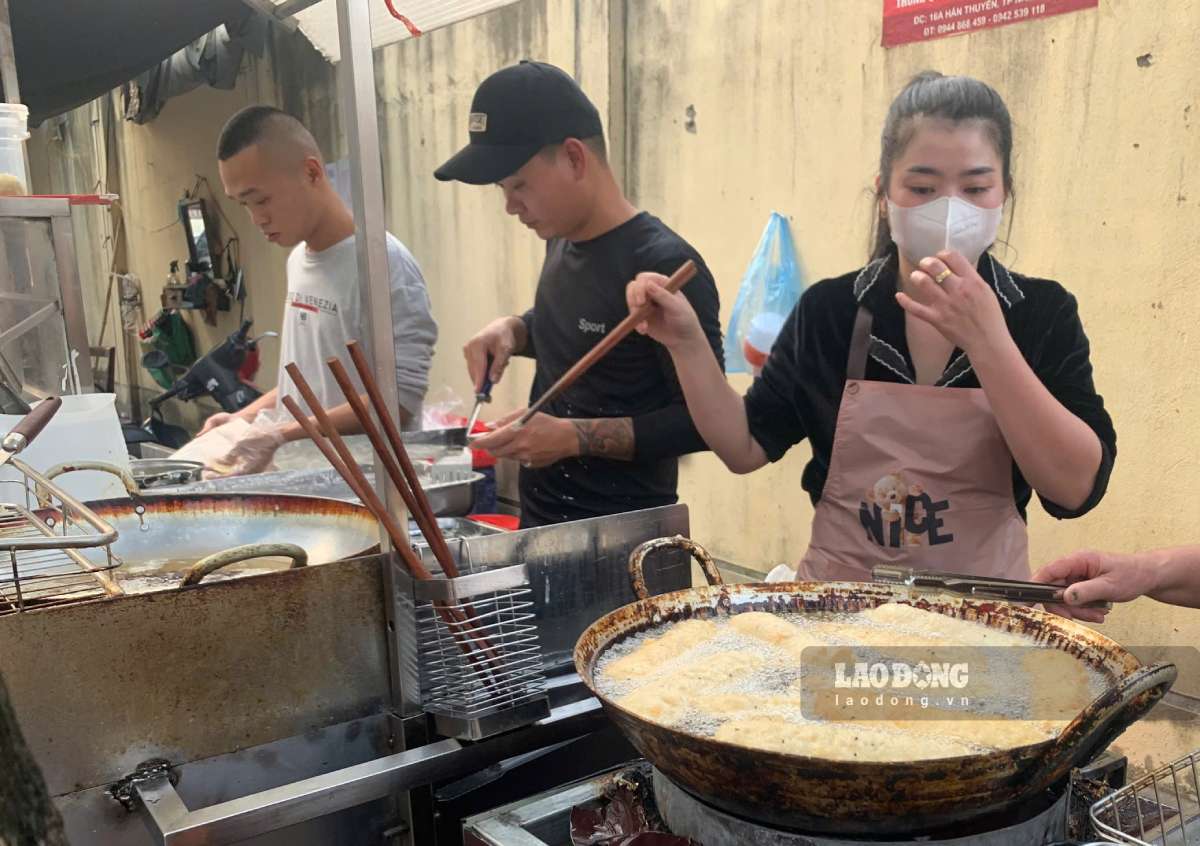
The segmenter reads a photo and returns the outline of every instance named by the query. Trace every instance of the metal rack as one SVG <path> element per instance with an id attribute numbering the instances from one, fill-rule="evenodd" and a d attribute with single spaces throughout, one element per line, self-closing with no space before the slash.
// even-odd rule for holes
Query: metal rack
<path id="1" fill-rule="evenodd" d="M 1195 846 L 1200 843 L 1200 749 L 1133 781 L 1125 787 L 1095 802 L 1090 809 L 1090 817 L 1095 830 L 1118 843 L 1139 846 Z"/>
<path id="2" fill-rule="evenodd" d="M 64 393 L 91 393 L 93 381 L 82 294 L 71 226 L 71 207 L 68 199 L 54 198 L 0 197 L 0 375 L 14 390 L 37 396 Z"/>
<path id="3" fill-rule="evenodd" d="M 108 573 L 121 562 L 111 553 L 111 544 L 117 539 L 117 531 L 80 502 L 23 462 L 13 457 L 7 465 L 19 472 L 19 479 L 0 482 L 0 615 L 19 612 L 50 605 L 122 594 L 121 589 Z M 80 553 L 80 549 L 95 549 L 96 560 L 90 560 Z"/>
<path id="4" fill-rule="evenodd" d="M 408 663 L 415 666 L 422 706 L 434 719 L 440 734 L 474 741 L 546 717 L 550 711 L 527 566 L 517 565 L 494 569 L 472 568 L 467 555 L 463 576 L 414 581 L 399 573 L 397 586 L 402 630 L 415 626 L 415 638 L 404 638 L 416 646 L 415 654 L 408 653 Z"/>

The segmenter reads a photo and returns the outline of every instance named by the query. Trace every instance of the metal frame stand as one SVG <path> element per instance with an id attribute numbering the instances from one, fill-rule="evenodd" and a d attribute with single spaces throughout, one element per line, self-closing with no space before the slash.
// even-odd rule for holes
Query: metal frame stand
<path id="1" fill-rule="evenodd" d="M 78 273 L 69 201 L 62 199 L 14 197 L 0 197 L 0 220 L 20 220 L 43 221 L 48 223 L 57 275 L 58 288 L 57 297 L 41 299 L 17 292 L 0 290 L 0 299 L 31 301 L 42 307 L 20 323 L 10 327 L 0 327 L 0 337 L 17 336 L 46 320 L 61 320 L 64 328 L 66 390 L 57 385 L 51 386 L 50 393 L 90 393 L 94 391 L 93 378 L 82 295 Z M 7 260 L 0 244 L 0 268 Z M 31 386 L 18 385 L 13 387 L 29 390 Z"/>
<path id="2" fill-rule="evenodd" d="M 370 18 L 369 0 L 336 0 L 341 59 L 337 74 L 344 110 L 349 156 L 358 275 L 367 320 L 363 326 L 371 357 L 374 378 L 390 408 L 398 408 L 385 211 Z M 411 799 L 407 791 L 419 783 L 399 784 L 385 779 L 386 793 L 391 796 L 404 829 L 396 832 L 398 843 L 414 844 L 414 824 Z M 389 510 L 401 525 L 407 525 L 408 514 L 398 491 L 390 484 L 376 452 L 374 459 L 376 485 Z M 403 709 L 402 673 L 396 639 L 388 637 L 390 701 L 397 714 Z M 384 605 L 389 631 L 395 631 L 394 602 L 396 588 L 394 566 L 383 568 Z M 416 727 L 410 739 L 408 730 L 397 732 L 396 744 L 401 750 L 427 739 Z M 381 526 L 380 543 L 383 551 L 390 551 L 390 540 Z M 422 755 L 425 748 L 418 746 L 408 755 Z"/>
<path id="3" fill-rule="evenodd" d="M 156 837 L 166 846 L 202 846 L 206 844 L 238 842 L 379 799 L 402 795 L 414 788 L 470 774 L 532 748 L 546 747 L 609 726 L 598 701 L 591 698 L 556 707 L 550 716 L 526 728 L 471 745 L 448 739 L 202 809 L 190 810 L 176 791 L 167 768 L 150 769 L 131 779 L 131 789 L 136 792 L 151 819 Z"/>
<path id="4" fill-rule="evenodd" d="M 395 359 L 392 353 L 393 324 L 390 306 L 391 293 L 387 253 L 383 177 L 378 126 L 368 0 L 337 0 L 338 22 L 342 56 L 339 81 L 348 118 L 346 125 L 351 175 L 359 282 L 368 319 L 364 327 L 372 354 L 374 376 L 389 406 L 397 406 Z M 403 516 L 403 502 L 393 490 L 387 501 L 398 516 Z M 385 479 L 387 474 L 379 473 L 378 478 Z"/>

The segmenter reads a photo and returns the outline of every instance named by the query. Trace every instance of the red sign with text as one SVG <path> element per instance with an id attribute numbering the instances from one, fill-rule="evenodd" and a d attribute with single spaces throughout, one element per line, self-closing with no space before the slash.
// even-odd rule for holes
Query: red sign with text
<path id="1" fill-rule="evenodd" d="M 1019 23 L 1098 6 L 1099 0 L 884 0 L 883 45 L 887 47 L 967 33 L 1015 23 Z"/>

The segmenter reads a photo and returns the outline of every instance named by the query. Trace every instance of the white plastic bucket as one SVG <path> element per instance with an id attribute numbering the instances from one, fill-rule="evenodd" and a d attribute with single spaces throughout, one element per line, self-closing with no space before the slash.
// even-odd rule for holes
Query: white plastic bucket
<path id="1" fill-rule="evenodd" d="M 115 395 L 95 393 L 63 396 L 62 406 L 46 427 L 18 457 L 36 470 L 45 471 L 60 463 L 78 461 L 100 461 L 129 470 L 130 464 L 121 426 L 115 407 Z M 115 476 L 91 470 L 65 474 L 54 481 L 68 492 L 84 501 L 126 496 L 125 488 Z M 13 501 L 18 489 L 14 483 L 22 476 L 10 467 L 0 467 L 0 503 Z M 0 436 L 6 433 L 22 419 L 22 415 L 0 415 Z"/>
<path id="2" fill-rule="evenodd" d="M 0 175 L 8 175 L 19 181 L 19 186 L 6 186 L 5 193 L 28 193 L 29 181 L 25 161 L 24 143 L 30 137 L 27 126 L 28 120 L 28 108 L 21 104 L 10 104 L 0 103 Z"/>

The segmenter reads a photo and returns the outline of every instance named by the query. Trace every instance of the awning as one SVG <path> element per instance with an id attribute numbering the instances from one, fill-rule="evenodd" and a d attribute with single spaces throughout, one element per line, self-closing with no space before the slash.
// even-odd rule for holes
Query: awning
<path id="1" fill-rule="evenodd" d="M 33 124 L 95 99 L 150 68 L 178 50 L 226 22 L 239 25 L 251 11 L 241 0 L 123 0 L 119 2 L 90 0 L 8 0 L 21 99 L 29 107 Z"/>
<path id="2" fill-rule="evenodd" d="M 403 20 L 393 16 L 387 0 L 370 0 L 372 43 L 377 48 L 512 4 L 517 0 L 390 0 L 390 5 Z M 321 1 L 295 14 L 294 18 L 300 30 L 323 56 L 335 64 L 340 58 L 336 6 L 334 0 Z M 277 6 L 286 8 L 295 4 L 297 0 L 271 0 Z"/>
<path id="3" fill-rule="evenodd" d="M 32 125 L 92 100 L 143 73 L 225 23 L 238 32 L 252 8 L 271 9 L 264 0 L 54 0 L 9 0 L 21 100 L 30 108 Z M 406 21 L 393 17 L 386 0 L 366 0 L 370 6 L 373 45 L 379 47 L 511 4 L 516 0 L 390 0 L 391 5 Z M 335 0 L 320 0 L 296 13 L 295 22 L 317 49 L 333 63 L 340 58 Z M 282 13 L 305 4 L 304 0 L 269 0 Z"/>

